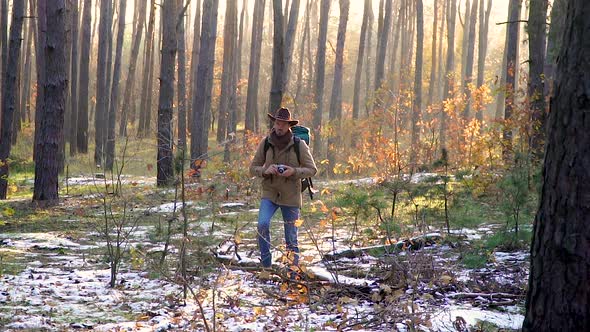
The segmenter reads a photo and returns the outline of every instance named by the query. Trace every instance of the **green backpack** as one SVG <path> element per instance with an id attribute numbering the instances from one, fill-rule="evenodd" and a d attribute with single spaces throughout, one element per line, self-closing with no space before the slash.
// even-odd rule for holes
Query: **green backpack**
<path id="1" fill-rule="evenodd" d="M 294 145 L 293 145 L 299 164 L 301 164 L 300 155 L 300 149 L 299 144 L 300 140 L 304 140 L 309 147 L 310 141 L 310 131 L 308 127 L 297 125 L 290 128 L 293 134 Z M 314 194 L 318 192 L 313 187 L 313 183 L 311 177 L 301 179 L 301 188 L 302 192 L 308 189 L 310 199 L 314 199 Z M 268 135 L 265 140 L 264 151 L 265 156 L 271 145 L 269 141 Z"/>

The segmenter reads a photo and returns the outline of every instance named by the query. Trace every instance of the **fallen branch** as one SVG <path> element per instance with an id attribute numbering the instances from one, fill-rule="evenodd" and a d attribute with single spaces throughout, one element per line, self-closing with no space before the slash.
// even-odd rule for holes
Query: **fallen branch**
<path id="1" fill-rule="evenodd" d="M 491 300 L 494 299 L 519 299 L 524 297 L 524 295 L 505 293 L 450 293 L 452 294 L 447 294 L 448 297 L 453 298 L 461 299 L 466 298 L 482 298 Z"/>

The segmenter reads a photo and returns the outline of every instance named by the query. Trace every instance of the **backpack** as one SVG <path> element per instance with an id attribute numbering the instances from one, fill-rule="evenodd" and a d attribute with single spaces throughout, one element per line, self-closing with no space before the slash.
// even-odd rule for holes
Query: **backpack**
<path id="1" fill-rule="evenodd" d="M 309 128 L 299 125 L 291 127 L 293 135 L 294 145 L 293 145 L 297 158 L 299 164 L 301 164 L 300 157 L 300 149 L 299 144 L 301 140 L 305 141 L 308 146 L 310 143 L 310 132 Z M 313 188 L 313 183 L 311 177 L 301 179 L 301 191 L 309 190 L 310 199 L 313 199 L 314 194 L 318 191 Z M 265 139 L 264 148 L 264 152 L 265 156 L 270 146 L 269 137 L 267 136 Z"/>

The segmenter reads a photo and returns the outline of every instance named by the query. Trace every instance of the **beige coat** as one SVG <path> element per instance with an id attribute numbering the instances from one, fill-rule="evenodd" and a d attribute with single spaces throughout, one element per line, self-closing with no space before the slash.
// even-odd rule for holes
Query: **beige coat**
<path id="1" fill-rule="evenodd" d="M 260 143 L 250 166 L 250 174 L 262 178 L 262 198 L 266 198 L 278 205 L 297 207 L 301 208 L 302 202 L 301 183 L 300 179 L 314 176 L 317 172 L 317 168 L 307 145 L 304 140 L 299 141 L 301 165 L 299 164 L 294 147 L 294 139 L 289 143 L 285 149 L 279 151 L 274 147 L 272 137 L 270 139 L 270 146 L 264 156 L 265 137 Z M 269 175 L 263 176 L 264 170 L 273 164 L 281 164 L 290 166 L 295 168 L 295 172 L 292 176 L 288 177 Z"/>

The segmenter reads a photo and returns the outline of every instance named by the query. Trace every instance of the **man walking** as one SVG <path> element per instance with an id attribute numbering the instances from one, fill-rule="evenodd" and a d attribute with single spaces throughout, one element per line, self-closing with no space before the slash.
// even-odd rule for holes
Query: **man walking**
<path id="1" fill-rule="evenodd" d="M 280 208 L 283 216 L 286 248 L 290 258 L 292 252 L 293 258 L 292 265 L 298 266 L 299 253 L 296 222 L 299 218 L 302 203 L 301 184 L 301 179 L 314 176 L 318 170 L 306 142 L 301 139 L 295 139 L 290 128 L 299 122 L 291 118 L 291 112 L 286 108 L 279 108 L 274 115 L 268 114 L 269 118 L 274 122 L 270 134 L 261 141 L 250 166 L 250 173 L 262 179 L 262 196 L 258 219 L 258 242 L 261 255 L 262 266 L 266 268 L 272 266 L 272 257 L 270 251 L 270 221 L 276 210 Z M 293 145 L 299 144 L 299 157 Z"/>

